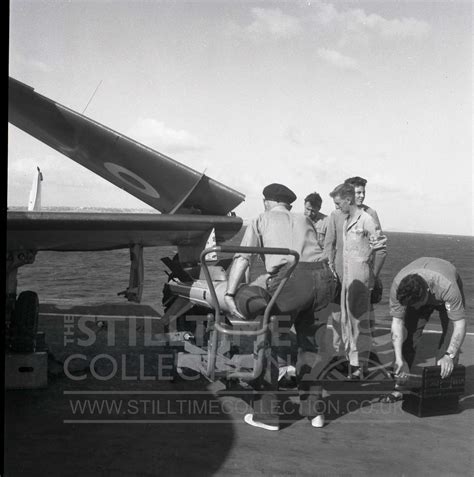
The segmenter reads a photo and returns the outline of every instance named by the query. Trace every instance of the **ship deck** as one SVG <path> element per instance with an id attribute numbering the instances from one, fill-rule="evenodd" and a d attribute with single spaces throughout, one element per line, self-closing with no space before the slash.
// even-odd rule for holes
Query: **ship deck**
<path id="1" fill-rule="evenodd" d="M 466 389 L 460 400 L 461 413 L 420 418 L 403 410 L 400 403 L 384 404 L 376 402 L 380 393 L 392 386 L 390 382 L 350 384 L 342 382 L 326 393 L 326 426 L 321 429 L 311 428 L 309 421 L 296 415 L 297 396 L 289 391 L 285 408 L 285 422 L 279 432 L 270 432 L 248 426 L 243 421 L 250 390 L 244 388 L 228 389 L 218 382 L 212 383 L 197 373 L 203 357 L 182 355 L 179 362 L 180 376 L 173 382 L 158 373 L 165 366 L 160 357 L 164 352 L 154 338 L 162 331 L 157 313 L 149 307 L 139 305 L 74 307 L 42 305 L 39 330 L 44 331 L 50 354 L 48 387 L 41 389 L 7 389 L 5 396 L 5 476 L 100 476 L 249 475 L 253 476 L 376 475 L 469 475 L 473 468 L 474 362 L 474 341 L 472 331 L 467 335 L 459 362 L 466 367 Z M 434 318 L 435 324 L 428 328 L 418 354 L 418 366 L 433 365 L 432 352 L 440 335 Z M 378 323 L 376 329 L 377 351 L 386 360 L 391 354 L 389 323 Z"/>

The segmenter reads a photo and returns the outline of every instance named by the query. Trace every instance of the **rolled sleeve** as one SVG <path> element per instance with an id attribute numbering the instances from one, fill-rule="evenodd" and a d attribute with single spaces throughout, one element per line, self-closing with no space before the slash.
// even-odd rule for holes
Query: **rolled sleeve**
<path id="1" fill-rule="evenodd" d="M 406 307 L 402 306 L 399 302 L 390 303 L 390 304 L 390 315 L 393 319 L 394 318 L 404 319 L 406 310 Z"/>
<path id="2" fill-rule="evenodd" d="M 441 298 L 444 302 L 445 307 L 447 311 L 448 318 L 454 321 L 460 320 L 465 318 L 465 310 L 463 297 L 461 292 L 458 287 L 454 284 L 450 284 L 446 289 Z"/>
<path id="3" fill-rule="evenodd" d="M 370 246 L 374 252 L 378 252 L 381 253 L 386 254 L 387 242 L 387 238 L 382 232 L 380 228 L 372 218 L 372 217 L 369 218 L 372 219 L 367 221 L 366 226 L 369 233 L 369 240 Z"/>
<path id="4" fill-rule="evenodd" d="M 389 302 L 390 315 L 394 318 L 404 319 L 405 315 L 406 307 L 400 304 L 396 298 L 396 294 L 398 286 L 398 282 L 396 283 L 394 282 L 391 287 L 390 291 Z"/>

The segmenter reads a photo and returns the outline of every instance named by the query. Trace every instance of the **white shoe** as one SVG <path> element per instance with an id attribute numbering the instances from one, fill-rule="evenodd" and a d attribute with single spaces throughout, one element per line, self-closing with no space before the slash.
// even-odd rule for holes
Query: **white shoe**
<path id="1" fill-rule="evenodd" d="M 248 424 L 252 426 L 261 428 L 266 430 L 273 431 L 277 431 L 279 430 L 279 426 L 275 425 L 270 425 L 257 421 L 254 420 L 252 414 L 249 413 L 244 416 L 244 421 Z"/>
<path id="2" fill-rule="evenodd" d="M 324 414 L 320 414 L 315 417 L 311 419 L 311 425 L 316 428 L 320 428 L 324 427 L 325 421 L 325 419 Z"/>
<path id="3" fill-rule="evenodd" d="M 278 381 L 280 381 L 286 374 L 289 367 L 290 366 L 283 366 L 279 367 L 279 372 Z"/>
<path id="4" fill-rule="evenodd" d="M 285 376 L 288 377 L 296 377 L 296 369 L 293 365 L 289 365 L 287 366 L 280 366 L 279 368 L 279 372 L 278 381 L 281 381 Z"/>
<path id="5" fill-rule="evenodd" d="M 294 366 L 290 365 L 287 367 L 286 374 L 286 375 L 292 377 L 296 377 L 296 368 Z"/>

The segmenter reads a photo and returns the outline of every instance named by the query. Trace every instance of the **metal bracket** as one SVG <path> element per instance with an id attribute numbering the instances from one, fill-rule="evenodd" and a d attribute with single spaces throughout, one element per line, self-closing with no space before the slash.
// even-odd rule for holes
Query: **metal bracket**
<path id="1" fill-rule="evenodd" d="M 118 293 L 118 296 L 125 296 L 128 301 L 140 303 L 143 291 L 144 273 L 143 246 L 138 244 L 133 244 L 130 248 L 130 258 L 131 262 L 130 266 L 129 285 L 126 290 Z"/>
<path id="2" fill-rule="evenodd" d="M 21 250 L 17 251 L 13 251 L 7 252 L 6 259 L 6 268 L 7 274 L 13 270 L 23 265 L 30 264 L 34 262 L 37 252 L 33 250 Z"/>
<path id="3" fill-rule="evenodd" d="M 13 251 L 7 252 L 6 259 L 6 291 L 7 295 L 16 295 L 17 283 L 17 272 L 18 268 L 24 265 L 33 263 L 35 259 L 37 252 L 32 250 L 22 250 L 20 251 Z"/>

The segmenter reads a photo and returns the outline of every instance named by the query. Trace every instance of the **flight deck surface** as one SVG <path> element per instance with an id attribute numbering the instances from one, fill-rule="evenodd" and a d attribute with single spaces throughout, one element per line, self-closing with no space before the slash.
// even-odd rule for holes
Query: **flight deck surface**
<path id="1" fill-rule="evenodd" d="M 221 383 L 212 383 L 192 370 L 193 359 L 198 369 L 202 356 L 179 355 L 180 376 L 172 383 L 166 375 L 158 376 L 160 369 L 166 368 L 166 361 L 160 361 L 163 351 L 157 337 L 160 331 L 159 316 L 150 308 L 137 305 L 106 307 L 55 308 L 42 305 L 39 330 L 44 331 L 50 354 L 48 387 L 43 389 L 11 390 L 6 391 L 5 475 L 94 476 L 257 475 L 356 475 L 468 475 L 473 467 L 474 341 L 472 332 L 468 330 L 460 361 L 466 368 L 466 389 L 460 400 L 461 413 L 420 418 L 401 410 L 401 403 L 385 404 L 376 402 L 380 393 L 390 388 L 391 382 L 338 384 L 326 393 L 326 426 L 321 429 L 314 428 L 297 414 L 297 394 L 287 390 L 284 421 L 278 433 L 249 427 L 242 418 L 250 409 L 246 403 L 252 391 L 239 385 L 228 389 Z M 419 353 L 420 366 L 433 365 L 431 351 L 439 337 L 437 326 L 433 324 L 425 333 Z M 389 323 L 376 323 L 376 348 L 387 360 L 391 352 Z M 87 314 L 90 320 L 79 325 L 78 319 Z M 145 318 L 125 319 L 121 315 Z"/>

